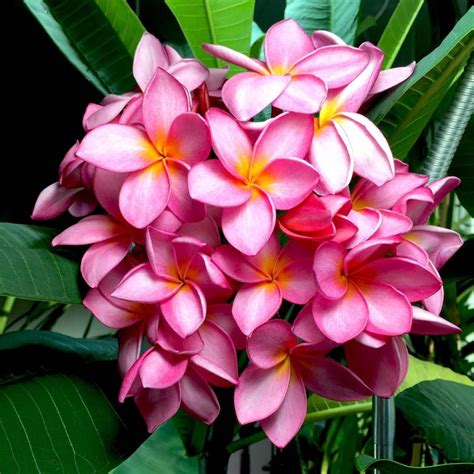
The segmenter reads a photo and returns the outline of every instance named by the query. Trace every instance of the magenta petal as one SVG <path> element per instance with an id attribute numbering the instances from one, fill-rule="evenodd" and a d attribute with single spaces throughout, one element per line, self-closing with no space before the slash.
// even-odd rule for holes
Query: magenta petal
<path id="1" fill-rule="evenodd" d="M 112 294 L 113 297 L 147 303 L 156 303 L 175 294 L 180 288 L 180 283 L 166 280 L 156 275 L 153 271 L 149 263 L 144 263 L 132 269 L 124 278 L 117 288 Z"/>
<path id="2" fill-rule="evenodd" d="M 288 359 L 277 366 L 271 369 L 261 369 L 252 364 L 246 368 L 240 377 L 239 384 L 236 388 L 234 398 L 234 402 L 237 419 L 242 425 L 264 419 L 273 414 L 282 404 L 287 392 L 290 380 L 291 372 L 291 365 Z"/>
<path id="3" fill-rule="evenodd" d="M 34 220 L 48 220 L 56 218 L 67 210 L 74 202 L 78 195 L 82 190 L 81 188 L 74 188 L 72 189 L 61 186 L 56 182 L 42 190 L 36 201 L 31 218 Z"/>
<path id="4" fill-rule="evenodd" d="M 223 102 L 238 120 L 245 121 L 249 120 L 273 102 L 286 88 L 291 80 L 290 76 L 272 75 L 264 75 L 252 72 L 246 72 L 237 74 L 225 82 L 222 91 Z"/>
<path id="5" fill-rule="evenodd" d="M 120 373 L 123 377 L 137 360 L 140 358 L 140 355 L 143 337 L 143 323 L 138 323 L 123 329 L 118 332 L 119 351 L 118 358 L 118 365 Z M 135 373 L 135 378 L 138 372 Z"/>
<path id="6" fill-rule="evenodd" d="M 277 365 L 282 362 L 287 358 L 289 349 L 297 344 L 297 337 L 292 333 L 290 324 L 286 321 L 280 320 L 273 320 L 264 324 L 253 331 L 247 342 L 247 351 L 250 359 L 255 365 L 263 369 L 268 369 Z"/>
<path id="7" fill-rule="evenodd" d="M 287 392 L 281 405 L 276 412 L 260 422 L 262 429 L 273 444 L 280 448 L 285 447 L 297 433 L 303 424 L 305 418 L 307 406 L 306 392 L 305 387 L 300 375 L 293 369 L 292 370 Z"/>
<path id="8" fill-rule="evenodd" d="M 161 303 L 161 308 L 164 316 L 169 325 L 183 338 L 188 336 L 197 330 L 204 320 L 206 312 L 206 300 L 199 287 L 188 281 L 187 283 L 183 284 L 175 294 Z"/>
<path id="9" fill-rule="evenodd" d="M 391 397 L 402 382 L 405 377 L 408 367 L 408 352 L 402 339 L 398 337 L 393 337 L 385 345 L 377 349 L 371 348 L 354 341 L 346 345 L 345 350 L 346 357 L 350 368 L 355 371 L 368 386 L 373 390 L 374 394 L 383 397 Z"/>
<path id="10" fill-rule="evenodd" d="M 139 374 L 144 388 L 163 389 L 171 386 L 178 382 L 184 374 L 188 364 L 188 360 L 176 356 L 160 349 L 156 348 L 148 353 L 144 359 L 139 370 Z"/>
<path id="11" fill-rule="evenodd" d="M 261 172 L 255 183 L 262 187 L 271 199 L 276 209 L 281 210 L 291 209 L 301 203 L 314 189 L 319 179 L 319 175 L 315 169 L 308 163 L 300 159 L 294 158 L 282 158 L 271 161 Z"/>
<path id="12" fill-rule="evenodd" d="M 199 333 L 204 343 L 204 348 L 197 354 L 192 357 L 192 362 L 205 371 L 210 373 L 231 384 L 238 384 L 238 373 L 236 353 L 233 343 L 229 335 L 221 328 L 216 324 L 211 321 L 207 321 L 199 328 Z"/>
<path id="13" fill-rule="evenodd" d="M 327 398 L 340 401 L 350 401 L 363 399 L 371 395 L 371 391 L 360 378 L 356 375 L 348 368 L 333 360 L 320 357 L 316 353 L 312 355 L 310 350 L 306 352 L 303 345 L 301 354 L 295 353 L 294 357 L 296 366 L 301 375 L 306 386 L 310 391 Z M 311 346 L 307 346 L 309 350 Z"/>
<path id="14" fill-rule="evenodd" d="M 120 191 L 119 202 L 120 209 L 125 219 L 132 225 L 137 228 L 144 228 L 157 218 L 164 209 L 168 203 L 170 192 L 170 182 L 168 172 L 161 161 L 153 164 L 144 169 L 132 173 L 126 178 Z"/>
<path id="15" fill-rule="evenodd" d="M 327 298 L 337 300 L 343 297 L 348 289 L 348 282 L 343 273 L 344 269 L 344 260 L 347 252 L 343 246 L 335 242 L 323 242 L 318 248 L 314 256 L 313 269 L 317 284 L 320 292 Z"/>
<path id="16" fill-rule="evenodd" d="M 207 424 L 213 423 L 219 414 L 220 406 L 217 398 L 214 392 L 206 380 L 196 372 L 191 369 L 189 369 L 180 381 L 181 395 L 181 399 L 184 409 L 194 417 L 202 421 Z"/>
<path id="17" fill-rule="evenodd" d="M 223 232 L 229 243 L 246 255 L 256 255 L 264 246 L 268 241 L 271 236 L 275 226 L 276 216 L 274 205 L 266 193 L 254 187 L 250 199 L 245 203 L 235 207 L 225 208 L 222 213 L 222 226 Z M 259 231 L 255 232 L 258 227 Z"/>
<path id="18" fill-rule="evenodd" d="M 208 307 L 208 312 L 205 320 L 213 322 L 222 328 L 231 338 L 234 345 L 237 350 L 245 349 L 246 345 L 246 338 L 238 327 L 232 315 L 232 305 L 226 303 L 222 304 L 213 304 Z"/>
<path id="19" fill-rule="evenodd" d="M 111 171 L 120 172 L 127 172 L 139 170 L 149 165 L 152 160 L 158 159 L 158 155 L 152 146 L 146 133 L 140 129 L 128 125 L 116 124 L 107 124 L 94 129 L 87 134 L 82 141 L 76 153 L 78 157 L 101 168 Z"/>
<path id="20" fill-rule="evenodd" d="M 314 295 L 316 291 L 316 287 L 311 262 L 311 260 L 303 260 L 295 261 L 287 265 L 280 271 L 276 277 L 281 290 L 283 299 L 296 304 L 306 304 Z"/>
<path id="21" fill-rule="evenodd" d="M 413 322 L 410 333 L 414 334 L 429 335 L 439 335 L 457 333 L 461 332 L 460 328 L 449 321 L 428 311 L 418 307 L 413 307 Z"/>
<path id="22" fill-rule="evenodd" d="M 130 248 L 131 242 L 129 237 L 117 237 L 101 242 L 93 244 L 85 253 L 81 262 L 81 272 L 84 279 L 90 287 L 95 288 L 105 276 L 125 258 Z"/>
<path id="23" fill-rule="evenodd" d="M 312 114 L 319 111 L 322 103 L 326 97 L 327 93 L 327 86 L 322 80 L 310 74 L 300 74 L 292 76 L 292 80 L 287 87 L 277 99 L 273 101 L 273 105 L 283 110 L 308 114 Z"/>
<path id="24" fill-rule="evenodd" d="M 271 282 L 264 282 L 253 284 L 244 284 L 239 290 L 236 295 L 233 303 L 232 312 L 239 327 L 244 334 L 248 335 L 258 327 L 274 316 L 280 307 L 282 302 L 282 297 L 278 284 Z"/>
<path id="25" fill-rule="evenodd" d="M 340 343 L 344 343 L 357 336 L 365 327 L 367 323 L 369 315 L 367 304 L 357 288 L 354 285 L 350 284 L 346 293 L 341 299 L 335 300 L 326 299 L 321 294 L 317 293 L 313 301 L 313 316 L 317 325 L 324 335 L 336 342 Z"/>
<path id="26" fill-rule="evenodd" d="M 144 360 L 151 351 L 153 351 L 153 348 L 151 348 L 146 351 L 137 359 L 126 373 L 123 379 L 120 389 L 118 398 L 121 403 L 128 397 L 136 395 L 138 391 L 142 388 L 139 377 L 139 371 L 142 364 Z"/>
<path id="27" fill-rule="evenodd" d="M 348 245 L 350 249 L 356 247 L 365 242 L 377 232 L 382 223 L 382 215 L 380 211 L 369 207 L 358 210 L 351 210 L 347 217 L 358 229 L 356 235 L 352 238 Z"/>
<path id="28" fill-rule="evenodd" d="M 326 352 L 337 346 L 337 343 L 327 338 L 320 330 L 315 323 L 312 312 L 312 301 L 311 303 L 306 304 L 298 314 L 292 326 L 292 332 L 304 341 L 312 344 L 319 348 L 322 353 Z"/>
<path id="29" fill-rule="evenodd" d="M 212 260 L 221 270 L 232 278 L 240 282 L 249 283 L 256 283 L 265 279 L 265 275 L 255 266 L 251 264 L 247 258 L 230 245 L 223 245 L 216 249 L 212 256 Z"/>
<path id="30" fill-rule="evenodd" d="M 135 398 L 135 402 L 146 422 L 148 430 L 151 433 L 159 426 L 174 416 L 178 410 L 181 402 L 180 389 L 178 384 L 176 384 L 168 388 L 159 390 L 153 389 L 143 389 Z"/>

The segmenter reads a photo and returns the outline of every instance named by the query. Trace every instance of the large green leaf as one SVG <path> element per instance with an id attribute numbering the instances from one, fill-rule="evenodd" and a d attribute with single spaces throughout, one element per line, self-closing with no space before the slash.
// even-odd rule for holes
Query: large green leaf
<path id="1" fill-rule="evenodd" d="M 133 89 L 135 82 L 132 75 L 132 60 L 135 49 L 145 29 L 137 17 L 124 0 L 24 0 L 25 4 L 41 24 L 51 38 L 68 59 L 103 93 L 122 93 Z"/>
<path id="2" fill-rule="evenodd" d="M 0 294 L 24 299 L 70 303 L 81 303 L 81 296 L 78 284 L 80 276 L 77 262 L 51 250 L 51 241 L 56 232 L 55 230 L 34 226 L 6 223 L 0 223 Z"/>
<path id="3" fill-rule="evenodd" d="M 384 51 L 384 55 L 383 69 L 391 67 L 414 21 L 425 0 L 401 0 L 398 4 L 389 21 L 379 41 L 378 46 Z"/>
<path id="4" fill-rule="evenodd" d="M 306 0 L 287 0 L 287 5 L 285 11 L 285 18 L 294 18 L 307 33 L 311 33 L 315 30 L 321 29 L 328 30 L 338 35 L 349 44 L 353 44 L 357 28 L 357 22 L 360 5 L 360 0 L 316 0 L 309 2 Z"/>
<path id="5" fill-rule="evenodd" d="M 465 474 L 471 472 L 474 468 L 473 464 L 463 463 L 454 463 L 425 467 L 415 467 L 402 464 L 392 460 L 384 459 L 376 459 L 370 456 L 363 454 L 356 459 L 356 465 L 359 471 L 364 472 L 372 472 L 371 469 L 377 469 L 382 474 Z"/>
<path id="6" fill-rule="evenodd" d="M 88 363 L 78 356 L 39 346 L 23 346 L 16 349 L 0 350 L 0 473 L 57 473 L 72 474 L 107 473 L 129 455 L 146 436 L 145 426 L 132 401 L 122 406 L 116 402 L 120 381 L 114 362 L 98 362 Z"/>
<path id="7" fill-rule="evenodd" d="M 172 421 L 168 421 L 153 433 L 129 458 L 113 470 L 110 474 L 147 474 L 151 473 L 168 474 L 197 474 L 199 471 L 198 461 L 197 457 L 191 458 L 186 456 L 181 440 Z"/>
<path id="8" fill-rule="evenodd" d="M 379 126 L 387 138 L 396 157 L 404 159 L 420 135 L 451 85 L 462 70 L 474 46 L 474 6 L 456 25 L 439 47 L 419 62 L 413 76 L 390 94 L 369 112 L 368 117 Z"/>
<path id="9" fill-rule="evenodd" d="M 474 461 L 474 388 L 461 384 L 444 380 L 434 380 L 420 383 L 398 395 L 396 399 L 397 407 L 402 411 L 405 418 L 411 425 L 421 430 L 429 443 L 440 448 L 449 460 L 458 461 Z"/>
<path id="10" fill-rule="evenodd" d="M 217 43 L 231 48 L 247 55 L 249 54 L 255 0 L 241 0 L 237 2 L 230 2 L 226 0 L 197 0 L 193 2 L 186 0 L 165 0 L 167 4 L 177 19 L 184 34 L 196 57 L 209 67 L 223 67 L 223 61 L 208 54 L 201 47 L 202 43 Z M 231 71 L 238 71 L 237 67 L 231 67 Z"/>

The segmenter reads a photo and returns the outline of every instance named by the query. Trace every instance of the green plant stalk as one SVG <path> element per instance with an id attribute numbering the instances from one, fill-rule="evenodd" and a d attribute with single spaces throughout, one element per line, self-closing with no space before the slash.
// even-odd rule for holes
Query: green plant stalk
<path id="1" fill-rule="evenodd" d="M 3 334 L 4 331 L 8 320 L 8 318 L 13 308 L 16 298 L 12 296 L 7 296 L 3 305 L 0 317 L 0 334 Z"/>
<path id="2" fill-rule="evenodd" d="M 357 413 L 370 412 L 372 408 L 372 401 L 370 399 L 364 403 L 338 407 L 330 410 L 326 410 L 322 413 L 316 412 L 308 414 L 305 418 L 304 424 L 328 419 Z M 232 442 L 227 445 L 227 450 L 229 453 L 233 453 L 245 447 L 256 443 L 266 438 L 264 431 L 259 431 L 249 436 L 239 439 Z"/>
<path id="3" fill-rule="evenodd" d="M 379 459 L 393 459 L 393 455 L 395 434 L 395 403 L 393 397 L 387 398 L 375 396 L 373 398 L 373 421 L 374 458 Z M 374 474 L 380 474 L 379 469 L 374 469 Z"/>

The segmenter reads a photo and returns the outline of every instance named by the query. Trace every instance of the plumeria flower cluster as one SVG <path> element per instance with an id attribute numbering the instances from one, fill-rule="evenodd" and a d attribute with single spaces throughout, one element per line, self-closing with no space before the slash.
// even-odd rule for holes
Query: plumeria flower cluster
<path id="1" fill-rule="evenodd" d="M 215 387 L 235 387 L 235 413 L 240 424 L 258 422 L 273 443 L 282 448 L 295 436 L 305 419 L 308 392 L 337 400 L 358 400 L 374 394 L 389 398 L 401 383 L 407 371 L 408 355 L 403 336 L 407 334 L 447 334 L 460 330 L 440 315 L 444 293 L 438 270 L 463 243 L 455 232 L 427 224 L 432 211 L 460 181 L 451 177 L 428 183 L 428 177 L 410 172 L 407 165 L 395 159 L 381 131 L 362 113 L 374 96 L 404 81 L 414 71 L 414 65 L 381 71 L 383 52 L 369 42 L 353 48 L 325 30 L 308 35 L 291 19 L 272 25 L 264 41 L 265 62 L 218 45 L 203 45 L 206 51 L 245 70 L 226 80 L 227 69 L 208 69 L 195 59 L 182 59 L 176 51 L 146 32 L 138 46 L 132 68 L 138 88 L 127 94 L 107 96 L 101 104 L 89 104 L 84 117 L 85 136 L 69 150 L 59 168 L 59 180 L 41 192 L 32 215 L 36 219 L 51 219 L 66 211 L 83 218 L 53 239 L 53 245 L 89 246 L 82 259 L 81 272 L 90 288 L 83 303 L 105 325 L 118 330 L 120 371 L 123 377 L 120 400 L 133 396 L 151 432 L 181 408 L 206 423 L 212 423 L 220 413 Z M 255 116 L 269 106 L 273 110 L 268 121 L 256 121 Z M 248 356 L 248 364 L 238 372 L 237 351 Z"/>

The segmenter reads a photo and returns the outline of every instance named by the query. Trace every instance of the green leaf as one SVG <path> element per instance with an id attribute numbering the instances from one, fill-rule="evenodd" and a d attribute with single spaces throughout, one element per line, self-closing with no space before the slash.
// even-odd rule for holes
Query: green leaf
<path id="1" fill-rule="evenodd" d="M 132 401 L 121 406 L 117 402 L 117 395 L 120 384 L 115 362 L 103 362 L 85 363 L 81 357 L 38 346 L 23 346 L 19 349 L 0 350 L 0 473 L 56 473 L 73 474 L 106 473 L 125 459 L 146 436 L 145 426 Z"/>
<path id="2" fill-rule="evenodd" d="M 226 0 L 197 0 L 193 2 L 186 0 L 166 0 L 166 3 L 175 16 L 182 30 L 196 57 L 209 67 L 223 67 L 223 61 L 208 54 L 201 47 L 202 43 L 216 43 L 236 50 L 246 55 L 249 54 L 255 0 L 243 0 L 236 2 L 230 2 Z M 231 65 L 231 71 L 236 72 L 240 69 Z"/>
<path id="3" fill-rule="evenodd" d="M 357 21 L 360 5 L 360 0 L 316 0 L 309 2 L 306 0 L 287 0 L 287 5 L 285 11 L 285 18 L 294 18 L 309 35 L 315 30 L 321 29 L 328 30 L 338 35 L 348 44 L 353 44 L 357 28 Z"/>
<path id="4" fill-rule="evenodd" d="M 327 399 L 317 395 L 311 395 L 308 400 L 308 408 L 305 422 L 313 422 L 354 413 L 358 413 L 371 411 L 372 407 L 372 401 L 370 397 L 366 399 L 354 402 L 341 402 Z"/>
<path id="5" fill-rule="evenodd" d="M 6 223 L 0 223 L 0 294 L 32 300 L 53 301 L 64 303 L 81 303 L 82 300 L 78 284 L 80 278 L 78 263 L 58 253 L 51 251 L 51 241 L 57 230 L 26 225 Z"/>
<path id="6" fill-rule="evenodd" d="M 186 450 L 186 454 L 189 456 L 194 456 L 202 453 L 203 452 L 208 432 L 208 426 L 198 420 L 197 420 L 182 409 L 180 409 L 172 419 L 175 427 L 180 436 Z"/>
<path id="7" fill-rule="evenodd" d="M 474 465 L 467 463 L 444 464 L 440 465 L 425 467 L 414 467 L 405 465 L 392 460 L 382 459 L 376 459 L 363 453 L 356 460 L 356 464 L 357 468 L 360 472 L 364 472 L 370 469 L 378 469 L 381 474 L 466 474 L 474 469 Z"/>
<path id="8" fill-rule="evenodd" d="M 194 474 L 199 472 L 198 461 L 196 457 L 192 458 L 186 457 L 183 445 L 172 421 L 168 421 L 154 432 L 129 458 L 120 465 L 110 472 L 113 474 L 147 474 L 151 473 L 168 474 Z"/>
<path id="9" fill-rule="evenodd" d="M 474 161 L 472 158 L 472 152 L 474 149 L 474 120 L 472 117 L 465 131 L 453 160 L 449 173 L 450 174 L 461 178 L 461 185 L 456 189 L 456 193 L 463 207 L 468 211 L 471 216 L 474 216 Z"/>
<path id="10" fill-rule="evenodd" d="M 439 447 L 450 461 L 474 461 L 474 401 L 474 387 L 444 380 L 437 380 L 420 383 L 408 389 L 396 397 L 396 405 L 402 412 L 406 420 L 414 427 L 421 429 L 429 444 Z"/>
<path id="11" fill-rule="evenodd" d="M 99 361 L 115 360 L 117 356 L 118 347 L 116 338 L 110 337 L 95 339 L 83 339 L 70 337 L 65 335 L 49 331 L 24 330 L 7 333 L 0 336 L 0 351 L 17 349 L 26 346 L 39 346 L 44 347 L 68 354 L 78 355 L 86 360 L 89 359 Z"/>
<path id="12" fill-rule="evenodd" d="M 384 51 L 384 55 L 383 69 L 387 69 L 391 67 L 422 6 L 425 0 L 401 0 L 395 9 L 379 41 L 378 46 Z"/>
<path id="13" fill-rule="evenodd" d="M 137 17 L 124 0 L 23 0 L 28 8 L 41 24 L 51 38 L 72 64 L 103 93 L 122 93 L 133 89 L 135 82 L 132 75 L 132 60 L 135 49 L 144 31 L 144 27 Z"/>
<path id="14" fill-rule="evenodd" d="M 390 94 L 369 112 L 368 117 L 379 126 L 388 140 L 394 155 L 400 159 L 404 159 L 420 135 L 451 85 L 456 78 L 463 69 L 474 46 L 474 6 L 456 25 L 439 47 L 419 62 L 413 76 Z"/>

